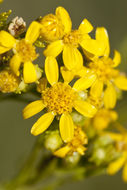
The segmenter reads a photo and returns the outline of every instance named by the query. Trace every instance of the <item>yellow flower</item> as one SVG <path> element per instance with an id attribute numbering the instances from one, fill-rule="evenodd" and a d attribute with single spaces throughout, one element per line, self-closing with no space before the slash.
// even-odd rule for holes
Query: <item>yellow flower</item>
<path id="1" fill-rule="evenodd" d="M 31 130 L 31 133 L 36 136 L 45 131 L 50 125 L 53 121 L 55 116 L 60 119 L 60 125 L 59 123 L 60 132 L 62 139 L 66 142 L 70 141 L 73 137 L 74 133 L 74 126 L 72 118 L 70 114 L 71 113 L 73 108 L 74 108 L 83 115 L 87 117 L 93 117 L 96 112 L 97 111 L 95 107 L 86 101 L 81 100 L 78 94 L 81 91 L 86 89 L 90 87 L 95 79 L 95 75 L 85 77 L 76 81 L 72 87 L 68 84 L 65 82 L 58 82 L 59 75 L 58 66 L 56 59 L 53 57 L 47 57 L 45 63 L 45 71 L 47 78 L 48 82 L 50 83 L 51 87 L 47 87 L 43 92 L 42 90 L 42 99 L 40 100 L 35 101 L 29 104 L 23 111 L 23 115 L 25 119 L 26 119 L 36 114 L 45 108 L 47 108 L 47 113 L 41 116 L 39 120 L 34 124 Z"/>
<path id="2" fill-rule="evenodd" d="M 122 176 L 124 181 L 127 182 L 127 131 L 124 129 L 125 132 L 123 134 L 109 133 L 108 133 L 111 138 L 116 142 L 116 146 L 117 150 L 121 153 L 121 156 L 116 160 L 110 163 L 107 170 L 108 174 L 113 175 L 117 172 L 123 167 L 123 169 Z"/>
<path id="3" fill-rule="evenodd" d="M 56 40 L 50 43 L 44 51 L 44 55 L 46 56 L 50 56 L 57 57 L 62 51 L 63 53 L 63 60 L 65 67 L 69 70 L 73 70 L 80 69 L 83 65 L 83 58 L 78 48 L 80 46 L 84 49 L 93 54 L 99 56 L 103 54 L 104 48 L 103 43 L 100 41 L 92 39 L 91 38 L 88 34 L 89 33 L 93 30 L 93 27 L 87 19 L 84 19 L 77 30 L 72 30 L 72 23 L 69 15 L 67 11 L 62 7 L 58 7 L 56 10 L 56 15 L 57 19 L 61 22 L 64 27 L 64 36 L 63 33 L 61 39 L 60 37 Z M 51 31 L 50 33 L 53 31 L 57 31 L 55 27 L 51 27 L 50 30 Z"/>
<path id="4" fill-rule="evenodd" d="M 92 120 L 93 125 L 95 129 L 99 130 L 103 130 L 103 129 L 107 128 L 110 122 L 117 120 L 118 117 L 116 112 L 111 110 L 108 110 L 103 108 L 99 110 L 98 111 Z"/>
<path id="5" fill-rule="evenodd" d="M 94 83 L 91 88 L 90 93 L 93 96 L 95 96 L 95 98 L 100 97 L 102 94 L 104 88 L 104 104 L 107 109 L 111 108 L 111 109 L 115 107 L 117 98 L 117 88 L 119 88 L 121 90 L 127 90 L 127 77 L 126 77 L 119 72 L 119 70 L 116 70 L 115 67 L 116 67 L 120 64 L 121 60 L 121 57 L 119 52 L 115 50 L 114 58 L 112 59 L 109 57 L 110 49 L 109 41 L 108 36 L 106 29 L 102 27 L 103 28 L 97 28 L 96 33 L 96 39 L 104 42 L 106 48 L 104 52 L 103 57 L 100 58 L 96 56 L 90 57 L 87 53 L 87 57 L 88 57 L 93 60 L 93 61 L 89 63 L 88 67 L 95 73 L 97 77 Z M 105 87 L 106 85 L 106 89 Z"/>
<path id="6" fill-rule="evenodd" d="M 14 55 L 10 61 L 10 66 L 13 72 L 18 76 L 20 75 L 19 70 L 21 63 L 24 63 L 23 71 L 23 75 L 25 83 L 31 83 L 36 81 L 37 80 L 37 76 L 36 69 L 32 62 L 33 61 L 37 58 L 38 55 L 36 53 L 35 48 L 33 44 L 39 36 L 40 32 L 41 25 L 38 23 L 34 21 L 33 21 L 29 27 L 27 31 L 24 39 L 18 40 L 17 40 L 7 32 L 5 31 L 0 31 L 0 54 L 1 54 L 12 49 L 14 53 Z"/>
<path id="7" fill-rule="evenodd" d="M 87 149 L 84 145 L 87 145 L 88 141 L 87 137 L 83 130 L 79 127 L 76 126 L 75 128 L 74 135 L 73 139 L 63 147 L 54 152 L 54 155 L 62 158 L 66 156 L 67 155 L 71 155 L 75 152 L 77 152 L 82 155 L 84 155 L 84 154 Z"/>

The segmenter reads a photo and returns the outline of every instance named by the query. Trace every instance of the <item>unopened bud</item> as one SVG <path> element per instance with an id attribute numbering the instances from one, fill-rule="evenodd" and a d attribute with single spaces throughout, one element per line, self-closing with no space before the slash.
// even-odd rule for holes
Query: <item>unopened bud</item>
<path id="1" fill-rule="evenodd" d="M 22 17 L 18 17 L 18 16 L 14 18 L 10 24 L 8 28 L 8 30 L 12 36 L 17 36 L 24 32 L 25 28 L 26 28 L 26 24 L 23 19 Z"/>
<path id="2" fill-rule="evenodd" d="M 51 14 L 44 16 L 40 21 L 41 25 L 42 23 L 41 35 L 44 40 L 50 42 L 57 40 L 63 37 L 64 33 L 64 27 L 61 22 L 57 17 L 56 15 Z"/>
<path id="3" fill-rule="evenodd" d="M 73 154 L 66 157 L 65 162 L 66 160 L 66 163 L 70 165 L 71 164 L 72 165 L 76 165 L 79 161 L 81 156 L 80 155 L 78 152 L 73 152 Z"/>
<path id="4" fill-rule="evenodd" d="M 79 91 L 78 93 L 79 97 L 83 100 L 86 100 L 87 98 L 87 92 L 83 91 Z"/>
<path id="5" fill-rule="evenodd" d="M 16 89 L 16 93 L 19 94 L 21 94 L 21 92 L 26 92 L 27 90 L 28 84 L 25 83 L 23 79 L 19 84 L 18 88 Z"/>
<path id="6" fill-rule="evenodd" d="M 60 148 L 61 144 L 62 146 L 62 141 L 58 131 L 52 131 L 48 133 L 45 138 L 45 148 L 54 152 L 56 149 Z"/>
<path id="7" fill-rule="evenodd" d="M 83 120 L 85 119 L 84 116 L 83 116 L 77 112 L 73 111 L 75 112 L 72 112 L 71 116 L 72 114 L 72 118 L 74 122 L 74 123 L 79 124 L 85 121 Z"/>

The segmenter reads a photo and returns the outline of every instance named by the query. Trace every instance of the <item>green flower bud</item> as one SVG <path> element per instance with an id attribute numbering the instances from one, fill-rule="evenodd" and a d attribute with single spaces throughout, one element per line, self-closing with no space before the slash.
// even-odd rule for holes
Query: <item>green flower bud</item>
<path id="1" fill-rule="evenodd" d="M 50 133 L 49 131 L 45 137 L 45 143 L 44 144 L 46 149 L 51 150 L 53 152 L 59 148 L 61 147 L 62 143 L 62 141 L 58 131 L 50 131 Z"/>
<path id="2" fill-rule="evenodd" d="M 71 164 L 72 165 L 76 165 L 79 161 L 81 156 L 80 155 L 78 152 L 73 152 L 73 154 L 66 157 L 65 162 L 66 160 L 66 163 L 70 165 Z"/>

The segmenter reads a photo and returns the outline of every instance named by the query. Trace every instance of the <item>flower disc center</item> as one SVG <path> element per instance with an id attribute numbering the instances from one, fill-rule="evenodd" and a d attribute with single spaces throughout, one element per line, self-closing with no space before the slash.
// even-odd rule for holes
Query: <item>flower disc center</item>
<path id="1" fill-rule="evenodd" d="M 47 87 L 45 91 L 43 91 L 42 95 L 42 99 L 44 103 L 47 107 L 49 111 L 53 111 L 56 114 L 60 115 L 64 113 L 64 112 L 68 112 L 70 113 L 72 111 L 73 103 L 76 97 L 76 95 L 72 88 L 68 85 L 64 83 L 59 82 L 55 84 L 52 87 L 48 88 Z"/>

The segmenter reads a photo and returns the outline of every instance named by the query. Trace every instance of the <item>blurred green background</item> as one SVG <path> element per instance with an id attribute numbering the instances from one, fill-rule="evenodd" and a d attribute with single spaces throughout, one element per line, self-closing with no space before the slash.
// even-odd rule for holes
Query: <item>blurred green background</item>
<path id="1" fill-rule="evenodd" d="M 3 4 L 0 5 L 0 11 L 6 11 L 10 9 L 13 11 L 10 18 L 14 18 L 15 16 L 19 16 L 23 17 L 26 22 L 28 27 L 30 22 L 38 17 L 55 11 L 55 8 L 60 5 L 65 7 L 69 12 L 71 16 L 73 23 L 74 28 L 80 24 L 85 16 L 95 27 L 100 26 L 105 26 L 108 30 L 109 33 L 112 51 L 115 49 L 119 50 L 122 54 L 122 59 L 123 61 L 121 67 L 124 71 L 127 71 L 127 6 L 127 0 L 4 0 Z M 30 133 L 30 129 L 36 118 L 31 119 L 24 121 L 22 118 L 22 110 L 26 104 L 24 103 L 9 100 L 5 100 L 0 102 L 0 166 L 0 180 L 6 180 L 15 175 L 29 154 L 36 139 Z M 82 190 L 84 189 L 89 190 L 113 190 L 111 189 L 119 190 L 119 189 L 123 190 L 127 189 L 127 185 L 123 183 L 120 174 L 116 174 L 118 175 L 112 177 L 108 176 L 103 176 L 93 177 L 89 179 L 83 181 L 65 185 L 59 189 L 61 190 L 73 188 L 75 190 L 79 188 Z M 121 108 L 125 114 L 127 111 L 127 107 L 125 103 L 127 100 L 127 92 L 124 96 L 124 101 L 120 101 L 117 107 L 119 112 Z M 121 115 L 120 120 L 124 125 L 127 125 L 127 119 Z"/>

